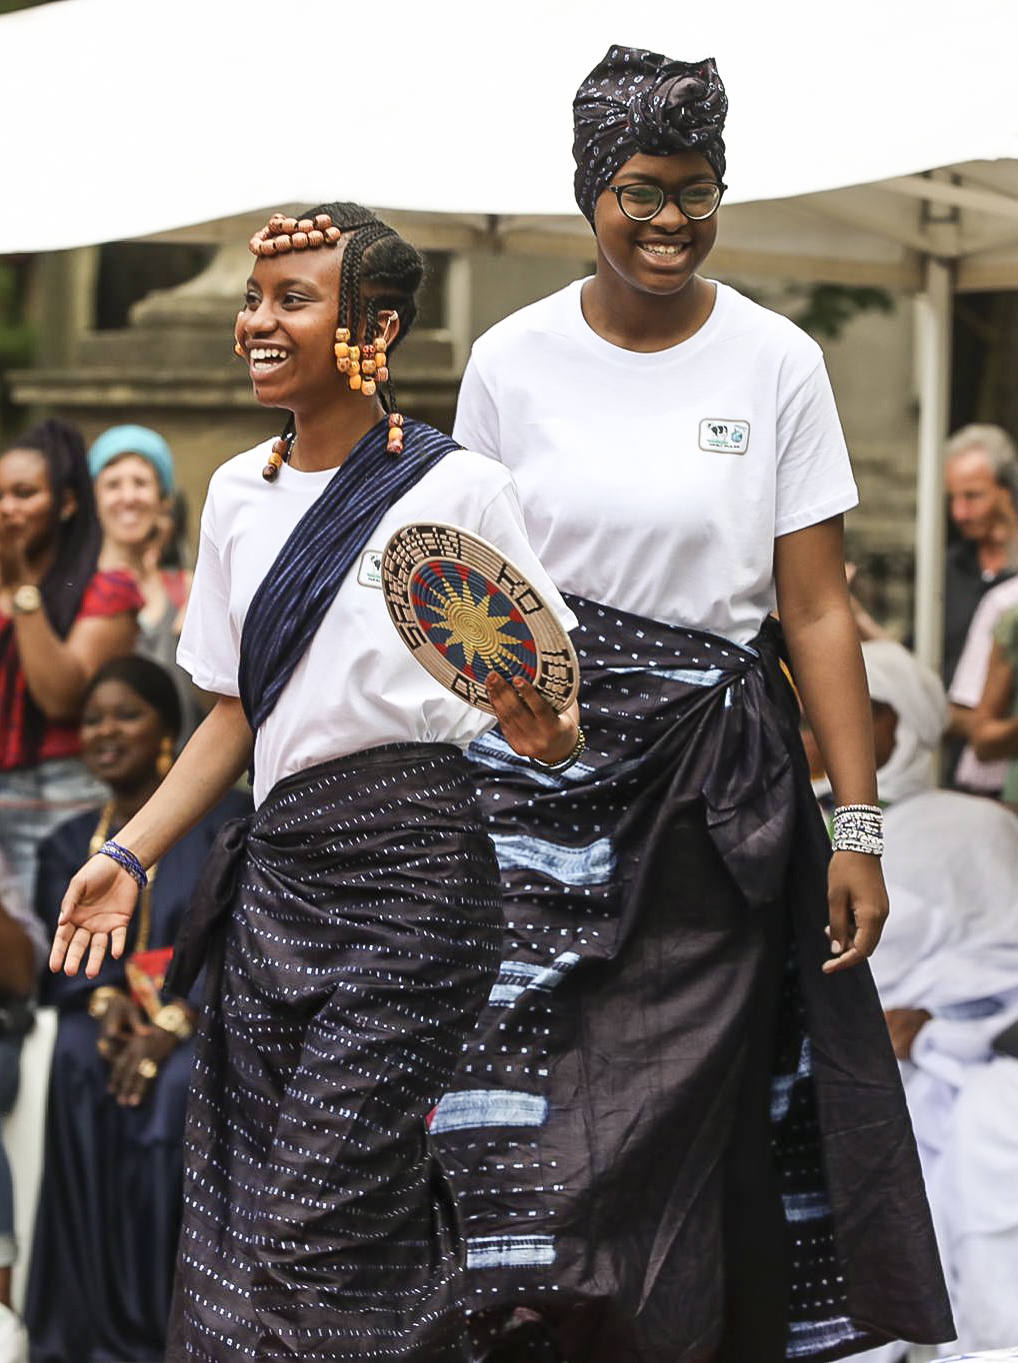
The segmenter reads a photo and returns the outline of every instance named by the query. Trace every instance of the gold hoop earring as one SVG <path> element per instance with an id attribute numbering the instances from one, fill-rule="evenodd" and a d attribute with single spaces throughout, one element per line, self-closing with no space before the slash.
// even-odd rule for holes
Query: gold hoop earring
<path id="1" fill-rule="evenodd" d="M 156 772 L 160 779 L 165 779 L 173 764 L 174 758 L 174 742 L 167 734 L 162 740 L 159 754 L 156 760 Z"/>

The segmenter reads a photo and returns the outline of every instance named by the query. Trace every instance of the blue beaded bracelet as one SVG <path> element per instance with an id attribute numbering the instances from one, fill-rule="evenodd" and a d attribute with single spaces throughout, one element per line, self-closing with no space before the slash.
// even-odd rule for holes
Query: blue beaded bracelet
<path id="1" fill-rule="evenodd" d="M 105 855 L 112 859 L 125 869 L 135 880 L 140 888 L 144 889 L 148 883 L 148 878 L 145 870 L 136 856 L 130 851 L 113 840 L 107 840 L 99 849 L 99 854 Z"/>

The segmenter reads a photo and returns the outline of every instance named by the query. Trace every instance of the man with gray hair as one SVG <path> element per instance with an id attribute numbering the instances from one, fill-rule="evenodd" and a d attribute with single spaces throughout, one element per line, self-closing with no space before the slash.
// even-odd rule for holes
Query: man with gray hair
<path id="1" fill-rule="evenodd" d="M 1018 451 L 1012 438 L 999 425 L 973 424 L 960 429 L 948 440 L 945 450 L 945 479 L 951 519 L 960 537 L 948 550 L 946 559 L 943 679 L 949 684 L 961 655 L 969 625 L 982 597 L 995 585 L 1015 575 L 1018 526 L 1014 495 L 1018 489 Z"/>

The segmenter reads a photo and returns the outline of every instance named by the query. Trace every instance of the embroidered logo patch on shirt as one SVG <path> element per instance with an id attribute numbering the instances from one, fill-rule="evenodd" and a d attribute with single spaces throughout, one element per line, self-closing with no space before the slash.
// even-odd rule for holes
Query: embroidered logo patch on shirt
<path id="1" fill-rule="evenodd" d="M 707 418 L 700 421 L 699 429 L 699 449 L 709 451 L 742 454 L 748 448 L 750 433 L 750 425 L 749 421 Z"/>
<path id="2" fill-rule="evenodd" d="M 383 552 L 369 549 L 364 551 L 361 557 L 357 576 L 357 580 L 360 585 L 381 589 L 382 583 L 381 565 Z"/>

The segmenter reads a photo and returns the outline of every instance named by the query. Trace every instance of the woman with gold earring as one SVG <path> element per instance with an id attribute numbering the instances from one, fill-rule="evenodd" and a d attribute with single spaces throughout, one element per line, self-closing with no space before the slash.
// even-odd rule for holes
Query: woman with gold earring
<path id="1" fill-rule="evenodd" d="M 97 978 L 46 976 L 42 1001 L 60 1012 L 48 1107 L 45 1164 L 31 1269 L 27 1316 L 34 1349 L 50 1363 L 88 1363 L 112 1357 L 147 1363 L 163 1357 L 181 1197 L 182 1145 L 194 1012 L 187 1000 L 162 997 L 160 991 L 176 932 L 209 847 L 223 821 L 248 807 L 243 797 L 231 794 L 149 872 L 149 885 L 140 893 L 131 940 L 121 961 L 109 960 Z M 166 672 L 150 660 L 128 655 L 100 668 L 86 693 L 81 726 L 82 756 L 90 771 L 111 789 L 110 801 L 59 826 L 40 846 L 36 913 L 52 933 L 67 879 L 88 852 L 114 835 L 159 785 L 171 767 L 181 715 L 175 686 Z"/>

